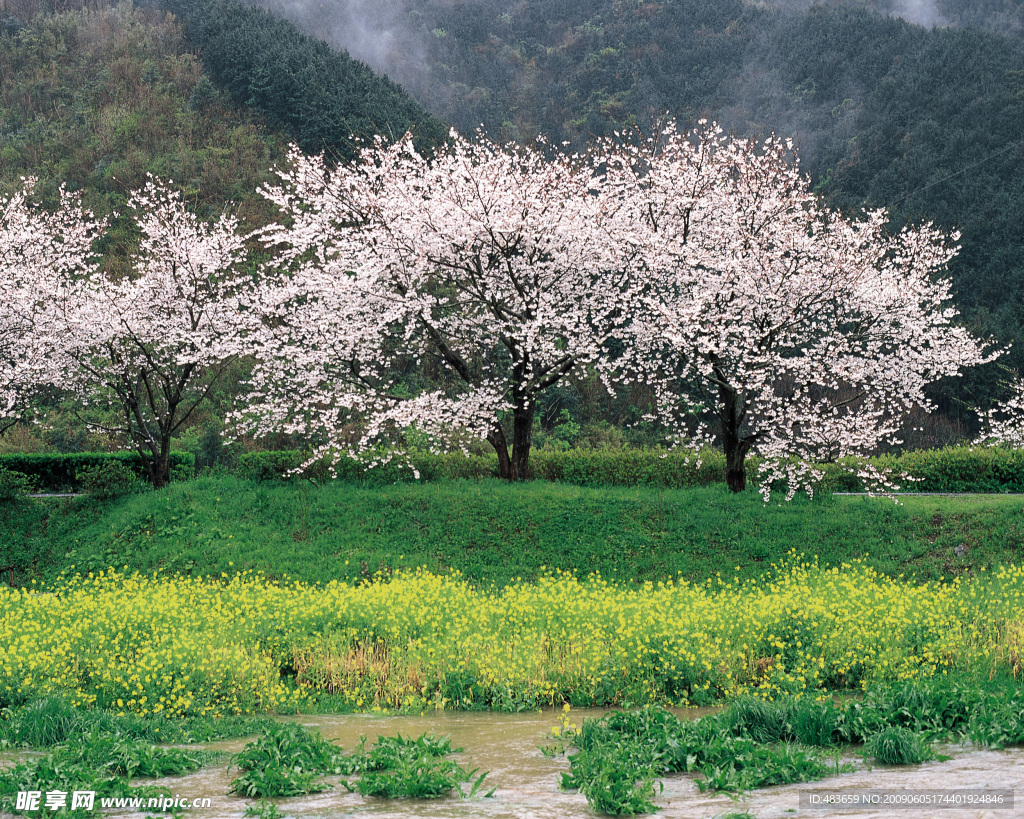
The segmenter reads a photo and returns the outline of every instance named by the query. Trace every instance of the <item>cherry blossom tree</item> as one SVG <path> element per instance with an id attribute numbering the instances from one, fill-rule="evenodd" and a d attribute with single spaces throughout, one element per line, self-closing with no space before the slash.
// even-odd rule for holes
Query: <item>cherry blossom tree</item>
<path id="1" fill-rule="evenodd" d="M 6 428 L 22 416 L 30 400 L 45 383 L 44 375 L 51 347 L 59 345 L 60 329 L 56 309 L 67 297 L 67 283 L 90 268 L 90 247 L 102 225 L 80 208 L 78 198 L 62 190 L 58 207 L 52 211 L 28 205 L 35 186 L 35 179 L 25 179 L 20 190 L 8 199 L 0 199 L 0 429 Z"/>
<path id="2" fill-rule="evenodd" d="M 171 442 L 240 352 L 245 300 L 240 298 L 252 284 L 238 269 L 247 252 L 235 218 L 223 215 L 213 223 L 204 222 L 188 209 L 179 194 L 151 178 L 144 188 L 130 196 L 129 207 L 134 211 L 141 236 L 131 275 L 117 282 L 96 269 L 68 285 L 70 292 L 61 316 L 61 344 L 51 346 L 46 379 L 80 396 L 83 406 L 114 407 L 118 421 L 89 425 L 127 439 L 141 457 L 154 488 L 169 481 Z"/>
<path id="3" fill-rule="evenodd" d="M 1018 377 L 1009 386 L 1012 392 L 1009 398 L 999 406 L 980 413 L 982 431 L 974 442 L 975 445 L 1006 446 L 1017 448 L 1024 448 L 1024 380 Z"/>
<path id="4" fill-rule="evenodd" d="M 605 366 L 606 344 L 628 315 L 628 273 L 634 251 L 617 217 L 617 205 L 588 161 L 563 155 L 542 144 L 529 148 L 502 147 L 482 138 L 471 143 L 453 133 L 449 144 L 429 158 L 417 153 L 409 136 L 390 146 L 381 141 L 364 147 L 356 163 L 329 169 L 323 160 L 293 151 L 280 183 L 265 193 L 284 213 L 288 226 L 267 231 L 265 239 L 283 251 L 277 262 L 282 272 L 275 286 L 262 289 L 257 300 L 264 323 L 253 349 L 258 359 L 249 406 L 242 413 L 241 428 L 258 433 L 287 432 L 325 436 L 322 449 L 354 454 L 413 426 L 435 446 L 459 444 L 466 434 L 488 441 L 497 453 L 501 476 L 512 481 L 528 477 L 531 433 L 538 395 L 567 375 Z M 412 389 L 397 376 L 411 364 L 437 374 L 429 388 Z M 363 431 L 354 440 L 350 432 L 355 424 Z"/>
<path id="5" fill-rule="evenodd" d="M 799 170 L 790 144 L 772 137 L 761 143 L 727 138 L 713 125 L 683 135 L 670 126 L 656 138 L 625 148 L 607 145 L 610 179 L 633 213 L 648 274 L 635 296 L 628 348 L 639 377 L 655 387 L 660 418 L 681 432 L 718 440 L 726 454 L 728 486 L 736 492 L 745 488 L 745 458 L 751 451 L 763 455 L 762 490 L 767 500 L 772 482 L 787 478 L 790 495 L 819 474 L 812 464 L 875 452 L 881 444 L 897 444 L 900 421 L 913 406 L 931 409 L 925 386 L 995 357 L 955 321 L 948 281 L 938 277 L 957 250 L 930 225 L 888 235 L 885 211 L 868 212 L 855 219 L 843 218 L 817 201 Z M 870 485 L 885 487 L 884 478 L 863 465 L 860 474 Z"/>

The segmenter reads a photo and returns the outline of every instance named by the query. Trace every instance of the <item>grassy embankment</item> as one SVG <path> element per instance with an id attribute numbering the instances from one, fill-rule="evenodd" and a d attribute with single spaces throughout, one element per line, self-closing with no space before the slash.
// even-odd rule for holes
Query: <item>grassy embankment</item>
<path id="1" fill-rule="evenodd" d="M 678 490 L 655 488 L 588 488 L 541 482 L 511 485 L 489 480 L 377 487 L 339 482 L 316 488 L 308 484 L 258 483 L 232 478 L 203 478 L 156 492 L 103 502 L 86 498 L 9 503 L 0 508 L 0 567 L 16 585 L 55 579 L 60 572 L 97 571 L 110 567 L 195 575 L 251 570 L 311 582 L 366 579 L 378 572 L 425 567 L 436 574 L 458 570 L 471 583 L 502 586 L 520 579 L 530 582 L 552 568 L 584 575 L 597 571 L 606 579 L 643 582 L 679 578 L 700 582 L 718 574 L 758 579 L 792 550 L 817 557 L 822 565 L 838 565 L 858 558 L 879 572 L 927 580 L 975 573 L 984 568 L 1024 562 L 1024 505 L 1019 498 L 998 496 L 963 498 L 922 497 L 902 499 L 901 506 L 882 498 L 802 498 L 766 506 L 754 491 L 735 496 L 718 487 Z M 959 543 L 969 548 L 963 557 L 953 553 Z"/>
<path id="2" fill-rule="evenodd" d="M 103 504 L 93 500 L 8 504 L 3 512 L 8 544 L 35 559 L 24 567 L 30 589 L 48 582 L 56 597 L 12 590 L 0 594 L 0 702 L 15 705 L 55 692 L 69 692 L 79 703 L 146 714 L 199 715 L 313 707 L 422 709 L 436 707 L 513 709 L 568 702 L 577 705 L 708 702 L 752 692 L 769 695 L 840 690 L 934 675 L 1018 676 L 1024 647 L 1024 570 L 997 566 L 1021 563 L 1021 503 L 1013 498 L 912 498 L 900 507 L 885 499 L 829 499 L 765 506 L 755 494 L 733 496 L 719 489 L 591 489 L 540 483 L 511 486 L 489 481 L 380 487 L 340 483 L 313 487 L 209 478 Z M 57 575 L 98 572 L 118 566 L 120 574 L 60 580 Z M 793 549 L 819 556 L 817 565 L 787 557 Z M 970 548 L 961 558 L 952 549 L 961 542 Z"/>
<path id="3" fill-rule="evenodd" d="M 115 501 L 10 502 L 0 512 L 9 559 L 31 590 L 0 589 L 0 705 L 10 708 L 0 739 L 51 750 L 0 778 L 0 803 L 46 779 L 51 769 L 103 794 L 136 794 L 131 777 L 185 772 L 213 760 L 199 753 L 154 747 L 153 740 L 264 728 L 224 715 L 322 710 L 522 709 L 554 704 L 624 706 L 735 701 L 722 715 L 690 724 L 655 710 L 565 728 L 548 753 L 577 749 L 562 785 L 579 789 L 598 812 L 631 813 L 651 811 L 658 777 L 678 769 L 700 774 L 699 787 L 733 791 L 841 772 L 835 753 L 848 742 L 864 742 L 864 755 L 897 765 L 933 758 L 932 739 L 965 738 L 995 748 L 1024 741 L 1019 685 L 1024 647 L 1024 569 L 999 564 L 1021 564 L 1021 504 L 1016 498 L 912 498 L 899 507 L 883 499 L 823 499 L 765 506 L 755 494 L 732 496 L 719 489 L 597 489 L 545 483 L 509 486 L 490 481 L 380 487 L 338 483 L 321 488 L 231 479 L 205 479 Z M 371 776 L 361 756 L 324 746 L 330 764 L 288 779 L 288 766 L 263 764 L 262 743 L 277 752 L 276 734 L 246 747 L 256 761 L 232 786 L 249 795 L 307 793 L 323 788 L 319 774 L 364 771 L 355 788 L 375 795 L 424 794 L 424 776 L 401 785 L 395 771 Z M 473 776 L 440 758 L 430 769 L 429 785 L 460 792 Z M 865 690 L 864 700 L 817 701 L 823 692 Z M 820 556 L 820 564 L 791 557 L 795 549 Z"/>

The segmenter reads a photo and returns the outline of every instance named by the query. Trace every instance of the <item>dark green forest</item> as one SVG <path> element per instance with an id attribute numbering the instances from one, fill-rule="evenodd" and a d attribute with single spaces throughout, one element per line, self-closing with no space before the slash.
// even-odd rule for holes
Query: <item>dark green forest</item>
<path id="1" fill-rule="evenodd" d="M 202 57 L 204 69 L 237 103 L 264 113 L 271 123 L 287 130 L 306 153 L 327 150 L 342 158 L 351 158 L 356 142 L 380 134 L 395 140 L 409 130 L 421 137 L 421 144 L 429 145 L 443 139 L 447 129 L 421 107 L 397 83 L 376 75 L 370 67 L 300 32 L 295 26 L 261 9 L 232 0 L 162 0 L 157 5 L 175 13 L 182 22 L 187 41 Z"/>
<path id="2" fill-rule="evenodd" d="M 256 190 L 289 141 L 343 159 L 351 155 L 353 139 L 413 131 L 426 148 L 443 138 L 449 124 L 467 133 L 479 127 L 501 139 L 527 141 L 540 134 L 580 149 L 593 137 L 634 128 L 648 129 L 666 113 L 688 123 L 705 116 L 742 135 L 778 133 L 793 137 L 816 190 L 838 209 L 890 208 L 893 228 L 929 221 L 960 233 L 961 253 L 949 268 L 963 320 L 976 332 L 1008 345 L 1024 337 L 1024 8 L 1019 0 L 943 0 L 912 12 L 895 2 L 747 4 L 736 0 L 549 0 L 511 4 L 485 0 L 411 0 L 383 5 L 342 0 L 306 5 L 266 0 L 273 13 L 229 0 L 151 0 L 136 6 L 66 0 L 0 0 L 0 191 L 12 191 L 21 175 L 39 175 L 51 197 L 61 182 L 84 193 L 87 205 L 103 215 L 116 211 L 148 172 L 178 180 L 197 207 L 213 211 L 227 206 L 255 227 L 271 218 Z M 942 444 L 970 432 L 970 408 L 996 400 L 1010 370 L 1024 372 L 1024 345 L 1016 342 L 1001 362 L 934 390 L 942 411 L 917 444 Z M 542 414 L 547 433 L 557 424 L 619 424 L 636 412 L 636 395 L 612 401 L 592 383 L 554 387 Z M 128 228 L 107 238 L 107 265 L 114 270 L 133 244 Z"/>

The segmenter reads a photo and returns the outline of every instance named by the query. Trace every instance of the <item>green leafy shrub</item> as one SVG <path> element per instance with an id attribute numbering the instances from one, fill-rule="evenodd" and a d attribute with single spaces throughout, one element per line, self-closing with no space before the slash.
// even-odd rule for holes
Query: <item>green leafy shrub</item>
<path id="1" fill-rule="evenodd" d="M 0 500 L 11 500 L 15 498 L 23 496 L 31 492 L 33 488 L 32 481 L 29 476 L 21 472 L 10 469 L 0 465 Z"/>
<path id="2" fill-rule="evenodd" d="M 237 459 L 236 474 L 240 477 L 257 481 L 276 480 L 283 480 L 289 478 L 289 473 L 301 466 L 305 458 L 302 452 L 291 450 L 284 451 L 262 451 L 243 454 Z"/>
<path id="3" fill-rule="evenodd" d="M 136 493 L 141 487 L 139 479 L 135 473 L 122 463 L 117 461 L 109 461 L 99 465 L 83 469 L 79 476 L 82 488 L 84 492 L 96 498 L 105 499 Z"/>
<path id="4" fill-rule="evenodd" d="M 124 466 L 140 479 L 145 478 L 145 469 L 140 455 L 136 452 L 101 453 L 95 452 L 77 452 L 73 453 L 10 453 L 0 454 L 0 468 L 20 472 L 28 476 L 41 491 L 59 492 L 64 491 L 77 491 L 82 489 L 82 471 L 113 462 Z M 187 479 L 194 474 L 195 455 L 183 452 L 172 452 L 170 458 L 172 480 Z"/>

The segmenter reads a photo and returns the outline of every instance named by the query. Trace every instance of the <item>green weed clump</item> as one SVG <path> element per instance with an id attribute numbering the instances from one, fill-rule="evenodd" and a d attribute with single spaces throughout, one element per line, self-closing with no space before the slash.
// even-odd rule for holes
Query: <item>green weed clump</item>
<path id="1" fill-rule="evenodd" d="M 97 733 L 154 743 L 190 744 L 246 736 L 264 731 L 277 723 L 267 717 L 252 716 L 194 717 L 171 719 L 161 715 L 142 716 L 132 713 L 117 713 L 102 709 L 75 707 L 66 696 L 53 695 L 40 698 L 21 707 L 5 711 L 0 724 L 0 747 L 46 748 L 81 740 L 85 737 Z"/>
<path id="2" fill-rule="evenodd" d="M 250 743 L 232 759 L 232 764 L 245 772 L 232 783 L 231 792 L 250 797 L 296 796 L 322 791 L 332 787 L 319 778 L 324 775 L 360 776 L 354 785 L 346 780 L 341 780 L 342 787 L 365 796 L 392 798 L 439 798 L 455 792 L 464 799 L 477 795 L 487 774 L 465 768 L 447 757 L 464 749 L 452 749 L 450 738 L 426 734 L 414 738 L 380 736 L 370 749 L 366 749 L 365 736 L 351 754 L 344 754 L 341 748 L 296 724 L 278 724 L 262 737 Z"/>
<path id="3" fill-rule="evenodd" d="M 81 816 L 100 815 L 99 807 L 101 799 L 106 797 L 147 798 L 171 797 L 171 791 L 164 787 L 152 785 L 132 786 L 128 779 L 91 766 L 62 759 L 60 754 L 48 754 L 41 758 L 17 764 L 13 767 L 0 773 L 0 809 L 9 813 L 24 813 L 17 809 L 16 796 L 21 791 L 61 791 L 69 793 L 76 791 L 95 791 L 95 802 L 92 812 L 80 807 L 75 810 L 67 810 L 63 815 Z"/>
<path id="4" fill-rule="evenodd" d="M 934 753 L 920 734 L 905 727 L 895 725 L 886 727 L 878 733 L 868 738 L 864 748 L 865 757 L 873 758 L 885 765 L 908 765 L 917 764 L 935 758 Z"/>
<path id="5" fill-rule="evenodd" d="M 247 807 L 244 816 L 250 817 L 257 817 L 257 819 L 282 819 L 283 814 L 281 814 L 279 807 L 276 803 L 270 802 L 262 798 L 258 804 Z"/>
<path id="6" fill-rule="evenodd" d="M 728 710 L 731 726 L 734 733 L 748 736 L 756 742 L 761 743 L 781 742 L 789 736 L 789 714 L 782 704 L 761 698 L 748 696 L 736 700 Z"/>
<path id="7" fill-rule="evenodd" d="M 350 773 L 353 767 L 345 758 L 340 748 L 325 740 L 318 734 L 306 730 L 300 724 L 276 724 L 261 737 L 246 745 L 244 749 L 232 758 L 231 765 L 239 768 L 244 772 L 231 783 L 231 792 L 250 797 L 273 797 L 302 795 L 322 791 L 330 787 L 318 779 L 321 775 Z"/>
<path id="8" fill-rule="evenodd" d="M 1000 689 L 987 690 L 975 681 L 940 679 L 932 680 L 915 680 L 873 687 L 867 691 L 862 699 L 849 703 L 838 730 L 844 741 L 853 743 L 866 742 L 869 738 L 890 727 L 902 727 L 931 738 L 965 735 L 977 718 L 982 705 L 993 696 L 998 697 Z"/>
<path id="9" fill-rule="evenodd" d="M 161 747 L 147 742 L 114 736 L 95 731 L 91 735 L 59 748 L 52 753 L 53 759 L 59 763 L 88 766 L 129 780 L 139 777 L 150 778 L 185 775 L 220 757 L 217 752 Z"/>
<path id="10" fill-rule="evenodd" d="M 814 750 L 777 742 L 785 732 L 785 710 L 757 712 L 749 700 L 738 708 L 690 722 L 681 720 L 663 709 L 650 707 L 636 712 L 613 712 L 599 719 L 585 721 L 572 741 L 579 751 L 569 756 L 570 770 L 561 777 L 561 788 L 580 790 L 596 812 L 614 815 L 648 813 L 657 810 L 652 800 L 661 787 L 660 777 L 673 772 L 693 772 L 701 775 L 696 784 L 702 790 L 737 792 L 772 785 L 814 780 L 849 769 L 839 763 L 837 755 L 827 759 Z M 750 729 L 767 740 L 760 742 L 747 735 Z"/>
<path id="11" fill-rule="evenodd" d="M 839 740 L 841 735 L 840 728 L 843 713 L 833 700 L 829 699 L 820 702 L 810 698 L 791 701 L 787 709 L 789 732 L 793 740 L 807 746 L 834 746 Z"/>
<path id="12" fill-rule="evenodd" d="M 22 791 L 94 791 L 97 797 L 91 810 L 80 807 L 64 811 L 73 815 L 95 814 L 99 812 L 101 797 L 171 797 L 169 789 L 155 785 L 133 786 L 132 781 L 139 777 L 152 778 L 184 775 L 212 762 L 222 755 L 216 752 L 160 747 L 148 742 L 103 731 L 94 724 L 87 734 L 81 734 L 82 725 L 75 712 L 52 700 L 21 718 L 20 730 L 16 735 L 52 749 L 40 757 L 23 761 L 0 773 L 0 808 L 17 813 L 16 795 Z"/>
<path id="13" fill-rule="evenodd" d="M 990 692 L 978 702 L 967 727 L 966 734 L 971 741 L 982 746 L 999 749 L 1011 746 L 1024 745 L 1024 689 L 1014 685 L 1005 689 Z"/>
<path id="14" fill-rule="evenodd" d="M 468 769 L 445 757 L 451 754 L 463 752 L 461 748 L 451 749 L 450 738 L 424 734 L 417 738 L 389 737 L 379 736 L 374 746 L 368 751 L 356 751 L 355 758 L 363 757 L 356 764 L 364 771 L 355 786 L 344 783 L 348 789 L 357 791 L 360 795 L 390 798 L 439 798 L 455 793 L 464 798 L 471 798 L 481 792 L 487 772 L 479 773 L 478 769 Z M 488 797 L 494 794 L 492 789 L 482 795 Z M 468 791 L 463 790 L 463 785 L 469 785 Z"/>

